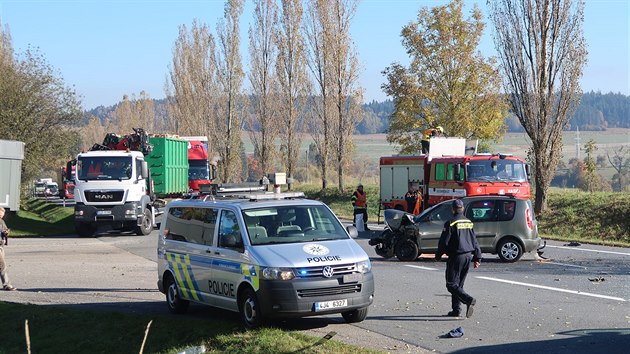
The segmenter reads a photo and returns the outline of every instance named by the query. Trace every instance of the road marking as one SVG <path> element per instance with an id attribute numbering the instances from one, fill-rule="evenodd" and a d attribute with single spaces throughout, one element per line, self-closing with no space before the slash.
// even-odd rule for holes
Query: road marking
<path id="1" fill-rule="evenodd" d="M 505 283 L 543 289 L 573 294 L 593 297 L 613 300 L 625 302 L 628 301 L 622 298 L 615 297 L 584 292 L 552 287 L 546 286 L 527 283 L 513 281 L 495 278 L 480 276 L 476 276 L 476 278 Z"/>
<path id="2" fill-rule="evenodd" d="M 551 264 L 564 266 L 569 267 L 574 267 L 578 268 L 587 269 L 587 267 L 581 266 L 576 265 L 568 264 L 553 262 L 546 261 L 542 263 L 545 264 Z"/>
<path id="3" fill-rule="evenodd" d="M 607 251 L 590 249 L 586 249 L 574 247 L 562 246 L 554 246 L 548 245 L 545 247 L 550 248 L 556 248 L 572 250 L 588 252 L 594 252 L 601 253 L 614 254 L 619 255 L 630 256 L 630 253 L 617 252 L 613 251 Z"/>
<path id="4" fill-rule="evenodd" d="M 413 268 L 421 269 L 426 270 L 439 270 L 436 268 L 426 267 L 422 266 L 410 265 L 405 265 L 405 266 Z"/>

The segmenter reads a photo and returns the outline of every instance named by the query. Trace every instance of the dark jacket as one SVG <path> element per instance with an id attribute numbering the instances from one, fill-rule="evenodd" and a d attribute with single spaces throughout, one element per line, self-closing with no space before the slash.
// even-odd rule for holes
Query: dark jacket
<path id="1" fill-rule="evenodd" d="M 467 253 L 473 253 L 473 261 L 477 261 L 481 260 L 481 251 L 477 241 L 472 222 L 459 213 L 459 214 L 454 215 L 453 219 L 445 223 L 439 242 L 438 249 L 436 253 L 436 258 L 440 258 L 444 254 L 451 256 Z"/>

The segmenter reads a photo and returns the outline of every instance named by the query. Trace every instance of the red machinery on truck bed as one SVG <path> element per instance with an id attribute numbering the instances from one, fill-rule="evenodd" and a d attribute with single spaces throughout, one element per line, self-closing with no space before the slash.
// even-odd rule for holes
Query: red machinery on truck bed
<path id="1" fill-rule="evenodd" d="M 416 156 L 386 156 L 380 158 L 380 196 L 381 206 L 385 209 L 407 210 L 407 203 L 404 197 L 412 183 L 417 187 L 422 197 L 422 210 L 445 200 L 478 195 L 508 195 L 526 199 L 530 197 L 529 168 L 524 160 L 507 154 L 476 154 L 476 143 L 467 145 L 466 140 L 461 138 L 432 138 L 430 144 L 429 154 Z"/>

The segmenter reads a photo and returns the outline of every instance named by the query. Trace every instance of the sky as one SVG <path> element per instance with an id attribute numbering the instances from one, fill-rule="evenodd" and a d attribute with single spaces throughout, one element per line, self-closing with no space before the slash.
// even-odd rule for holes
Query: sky
<path id="1" fill-rule="evenodd" d="M 207 24 L 216 35 L 216 25 L 223 16 L 224 0 L 0 0 L 0 23 L 11 32 L 14 49 L 18 54 L 29 48 L 37 48 L 67 85 L 75 89 L 81 98 L 83 108 L 87 110 L 101 105 L 108 106 L 120 101 L 124 95 L 137 96 L 143 90 L 153 98 L 163 98 L 174 44 L 180 24 L 190 26 L 194 19 Z M 416 19 L 420 8 L 445 4 L 449 1 L 425 0 L 362 0 L 359 5 L 352 26 L 351 33 L 357 49 L 361 66 L 360 86 L 364 89 L 364 101 L 382 101 L 388 98 L 380 89 L 385 80 L 382 71 L 393 62 L 408 64 L 409 58 L 402 46 L 400 34 L 402 27 Z M 589 53 L 581 84 L 584 92 L 595 91 L 621 93 L 630 96 L 630 0 L 586 0 L 584 30 Z M 487 26 L 478 49 L 486 56 L 496 55 L 492 38 L 492 27 L 487 18 L 486 1 L 465 0 L 467 17 L 476 3 L 483 12 Z M 246 69 L 249 55 L 247 31 L 253 15 L 252 0 L 247 0 L 241 20 L 241 54 Z"/>

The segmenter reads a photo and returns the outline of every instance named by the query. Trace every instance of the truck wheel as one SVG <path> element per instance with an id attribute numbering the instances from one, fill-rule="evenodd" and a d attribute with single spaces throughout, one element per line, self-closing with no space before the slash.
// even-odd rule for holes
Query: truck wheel
<path id="1" fill-rule="evenodd" d="M 499 243 L 497 247 L 497 252 L 499 256 L 502 261 L 511 263 L 518 261 L 521 257 L 523 253 L 523 247 L 515 239 L 509 238 L 503 238 Z"/>
<path id="2" fill-rule="evenodd" d="M 77 233 L 80 237 L 91 237 L 95 234 L 97 229 L 96 225 L 88 223 L 78 223 L 75 225 L 75 229 Z"/>
<path id="3" fill-rule="evenodd" d="M 400 241 L 396 244 L 395 251 L 396 257 L 401 261 L 413 261 L 418 258 L 419 254 L 418 246 L 410 239 Z"/>
<path id="4" fill-rule="evenodd" d="M 136 226 L 135 231 L 136 235 L 140 236 L 145 235 L 149 235 L 153 228 L 152 226 L 151 215 L 150 209 L 146 208 L 145 207 L 144 212 L 142 218 L 141 225 Z"/>
<path id="5" fill-rule="evenodd" d="M 175 314 L 181 314 L 186 312 L 189 305 L 189 301 L 180 298 L 177 286 L 172 276 L 168 275 L 165 280 L 166 292 L 166 299 L 169 311 Z"/>
<path id="6" fill-rule="evenodd" d="M 249 329 L 253 329 L 259 327 L 263 322 L 262 318 L 262 314 L 260 310 L 260 305 L 256 295 L 254 291 L 250 288 L 246 288 L 243 292 L 239 297 L 239 310 L 241 317 L 243 323 L 245 327 Z"/>
<path id="7" fill-rule="evenodd" d="M 342 313 L 342 316 L 347 323 L 355 323 L 362 322 L 367 317 L 368 311 L 368 307 L 364 307 L 366 308 L 361 308 L 345 312 Z"/>

